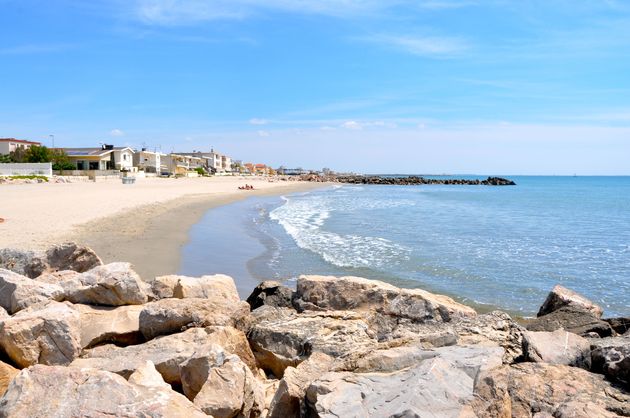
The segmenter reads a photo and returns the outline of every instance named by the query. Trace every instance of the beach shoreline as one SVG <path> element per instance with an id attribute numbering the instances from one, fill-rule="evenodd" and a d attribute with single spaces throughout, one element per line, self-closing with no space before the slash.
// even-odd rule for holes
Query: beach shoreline
<path id="1" fill-rule="evenodd" d="M 124 261 L 132 263 L 136 271 L 148 281 L 157 276 L 176 273 L 180 267 L 181 247 L 187 243 L 189 230 L 210 209 L 254 196 L 272 196 L 305 191 L 328 186 L 324 183 L 292 182 L 281 181 L 270 182 L 255 178 L 232 177 L 227 178 L 171 179 L 144 179 L 131 186 L 112 181 L 59 184 L 33 184 L 5 186 L 0 189 L 2 200 L 0 207 L 1 216 L 8 220 L 0 225 L 0 248 L 15 248 L 31 250 L 43 249 L 54 244 L 71 241 L 91 247 L 105 262 Z M 238 186 L 254 184 L 255 190 L 239 190 Z"/>

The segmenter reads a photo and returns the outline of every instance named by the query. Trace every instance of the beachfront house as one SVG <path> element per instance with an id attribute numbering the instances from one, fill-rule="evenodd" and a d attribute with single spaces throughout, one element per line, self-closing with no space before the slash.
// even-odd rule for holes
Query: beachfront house
<path id="1" fill-rule="evenodd" d="M 146 148 L 142 148 L 139 152 L 137 149 L 133 155 L 133 164 L 139 171 L 143 171 L 146 173 L 154 173 L 159 175 L 168 172 L 164 157 L 167 157 L 164 153 L 148 151 Z"/>
<path id="2" fill-rule="evenodd" d="M 217 152 L 212 149 L 210 152 L 196 151 L 191 152 L 193 153 L 177 153 L 180 155 L 186 155 L 201 158 L 204 160 L 204 168 L 208 173 L 217 174 L 230 174 L 232 171 L 232 159 L 228 156 Z"/>
<path id="3" fill-rule="evenodd" d="M 64 148 L 62 149 L 66 154 L 71 162 L 75 164 L 77 171 L 103 171 L 107 170 L 124 171 L 136 171 L 133 164 L 133 157 L 134 151 L 129 147 L 115 147 L 112 145 L 105 144 L 98 148 Z"/>
<path id="4" fill-rule="evenodd" d="M 7 155 L 15 151 L 19 147 L 23 147 L 25 150 L 29 148 L 34 145 L 41 146 L 41 143 L 32 141 L 15 139 L 16 138 L 0 138 L 0 155 Z"/>
<path id="5" fill-rule="evenodd" d="M 204 158 L 194 156 L 187 153 L 172 153 L 162 157 L 163 163 L 166 169 L 166 172 L 170 175 L 176 175 L 181 176 L 194 177 L 198 175 L 195 170 L 199 168 L 206 170 L 206 162 Z"/>

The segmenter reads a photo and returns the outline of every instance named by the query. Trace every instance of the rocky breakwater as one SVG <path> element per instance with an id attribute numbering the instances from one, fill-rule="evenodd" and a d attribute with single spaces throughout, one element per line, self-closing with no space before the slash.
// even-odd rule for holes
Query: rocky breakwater
<path id="1" fill-rule="evenodd" d="M 17 251 L 1 251 L 0 296 L 0 417 L 76 417 L 80 416 L 221 417 L 601 417 L 630 416 L 630 400 L 628 380 L 630 336 L 625 318 L 601 320 L 602 310 L 584 298 L 560 286 L 552 290 L 537 319 L 522 327 L 502 311 L 480 314 L 450 298 L 417 289 L 401 289 L 386 283 L 353 277 L 300 276 L 295 290 L 274 282 L 262 282 L 245 301 L 240 301 L 232 278 L 222 275 L 197 277 L 171 276 L 143 279 L 126 263 L 103 264 L 95 257 L 90 268 L 75 262 L 77 252 L 91 255 L 91 250 L 67 243 L 67 260 L 41 266 L 42 258 Z"/>
<path id="2" fill-rule="evenodd" d="M 335 181 L 340 183 L 353 184 L 388 185 L 475 185 L 498 186 L 512 186 L 517 184 L 513 181 L 508 179 L 497 177 L 489 177 L 485 180 L 473 179 L 447 179 L 427 178 L 419 176 L 396 177 L 384 176 L 363 176 L 358 175 L 354 176 L 336 176 Z"/>

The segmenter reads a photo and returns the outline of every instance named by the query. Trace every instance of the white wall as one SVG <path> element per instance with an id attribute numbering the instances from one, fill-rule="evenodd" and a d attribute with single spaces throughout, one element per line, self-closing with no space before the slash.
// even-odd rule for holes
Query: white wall
<path id="1" fill-rule="evenodd" d="M 0 163 L 0 176 L 6 176 L 39 175 L 48 177 L 52 177 L 52 163 Z"/>

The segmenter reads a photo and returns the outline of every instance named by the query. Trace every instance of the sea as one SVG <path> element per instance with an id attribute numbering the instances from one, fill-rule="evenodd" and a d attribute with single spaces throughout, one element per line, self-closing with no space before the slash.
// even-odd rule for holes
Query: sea
<path id="1" fill-rule="evenodd" d="M 404 288 L 419 288 L 451 296 L 482 311 L 500 309 L 522 317 L 534 316 L 550 290 L 557 284 L 573 289 L 602 306 L 606 316 L 630 316 L 630 177 L 510 176 L 517 186 L 423 185 L 419 186 L 341 185 L 278 197 L 255 197 L 210 210 L 190 231 L 189 241 L 182 249 L 181 274 L 194 275 L 225 273 L 235 278 L 241 296 L 246 297 L 261 280 L 277 280 L 291 286 L 301 274 L 350 275 L 382 280 Z M 482 176 L 454 176 L 453 178 L 486 178 Z"/>

